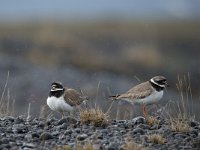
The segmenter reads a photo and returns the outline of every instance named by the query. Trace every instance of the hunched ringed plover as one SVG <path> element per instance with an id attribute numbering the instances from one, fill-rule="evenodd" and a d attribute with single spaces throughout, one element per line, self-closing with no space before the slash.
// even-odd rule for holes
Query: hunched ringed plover
<path id="1" fill-rule="evenodd" d="M 129 102 L 133 104 L 137 104 L 141 105 L 141 109 L 143 114 L 146 119 L 147 117 L 146 105 L 156 104 L 160 101 L 163 96 L 163 92 L 165 87 L 168 85 L 167 82 L 166 78 L 162 76 L 155 76 L 148 81 L 144 82 L 133 87 L 125 93 L 113 96 L 109 96 L 114 100 L 124 100 Z"/>
<path id="2" fill-rule="evenodd" d="M 49 95 L 47 99 L 47 105 L 54 111 L 60 112 L 63 118 L 64 114 L 64 112 L 69 112 L 73 111 L 76 106 L 78 106 L 87 100 L 87 97 L 85 96 L 81 93 L 74 89 L 66 87 L 62 87 L 64 86 L 60 83 L 58 82 L 53 82 L 51 85 L 51 89 Z"/>

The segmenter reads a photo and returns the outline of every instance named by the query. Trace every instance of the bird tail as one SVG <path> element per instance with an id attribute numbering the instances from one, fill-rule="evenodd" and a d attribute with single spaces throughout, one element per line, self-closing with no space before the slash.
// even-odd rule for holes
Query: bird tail
<path id="1" fill-rule="evenodd" d="M 109 99 L 116 100 L 118 100 L 118 98 L 120 95 L 121 94 L 116 94 L 118 95 L 109 96 Z"/>

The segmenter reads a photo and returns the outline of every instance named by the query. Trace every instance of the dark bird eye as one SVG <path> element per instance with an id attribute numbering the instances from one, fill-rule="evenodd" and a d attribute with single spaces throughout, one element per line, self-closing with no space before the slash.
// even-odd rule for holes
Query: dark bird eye
<path id="1" fill-rule="evenodd" d="M 166 79 L 164 79 L 157 82 L 160 84 L 165 84 L 166 83 Z"/>

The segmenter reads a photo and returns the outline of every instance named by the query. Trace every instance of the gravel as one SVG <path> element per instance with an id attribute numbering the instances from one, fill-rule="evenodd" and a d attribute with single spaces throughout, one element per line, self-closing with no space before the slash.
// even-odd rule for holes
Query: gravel
<path id="1" fill-rule="evenodd" d="M 157 125 L 149 126 L 146 122 L 144 118 L 140 117 L 135 118 L 131 120 L 112 120 L 107 127 L 96 127 L 92 125 L 82 124 L 75 119 L 68 117 L 61 119 L 52 118 L 47 120 L 43 119 L 36 118 L 32 118 L 27 121 L 25 117 L 21 116 L 17 117 L 5 116 L 7 117 L 0 118 L 0 149 L 30 149 L 52 149 L 61 148 L 67 145 L 73 150 L 78 144 L 83 145 L 90 142 L 94 149 L 116 150 L 120 150 L 129 144 L 129 147 L 133 141 L 138 149 L 142 148 L 159 149 L 200 149 L 200 123 L 196 121 L 190 122 L 189 124 L 191 128 L 188 133 L 184 133 L 172 131 L 169 126 L 167 120 L 161 119 L 159 117 L 159 126 Z M 147 135 L 158 134 L 162 135 L 165 140 L 164 144 L 157 144 L 147 139 Z M 129 142 L 126 140 L 129 139 Z"/>

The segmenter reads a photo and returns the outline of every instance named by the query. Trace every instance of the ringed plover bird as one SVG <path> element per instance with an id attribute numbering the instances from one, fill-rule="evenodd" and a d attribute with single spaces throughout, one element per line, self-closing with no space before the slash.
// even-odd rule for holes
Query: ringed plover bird
<path id="1" fill-rule="evenodd" d="M 63 118 L 64 114 L 64 112 L 70 112 L 74 110 L 75 108 L 76 107 L 83 103 L 85 103 L 87 101 L 87 97 L 85 96 L 81 93 L 76 90 L 71 88 L 63 87 L 62 83 L 54 82 L 51 85 L 51 89 L 49 95 L 47 99 L 47 105 L 54 111 L 60 112 Z"/>
<path id="2" fill-rule="evenodd" d="M 132 88 L 125 93 L 114 96 L 109 96 L 114 100 L 124 100 L 129 102 L 133 104 L 137 104 L 141 105 L 141 109 L 143 114 L 146 119 L 147 117 L 146 105 L 156 104 L 160 101 L 163 96 L 163 92 L 165 87 L 168 85 L 167 82 L 166 78 L 162 76 L 156 76 L 150 79 L 150 80 L 137 85 Z"/>

